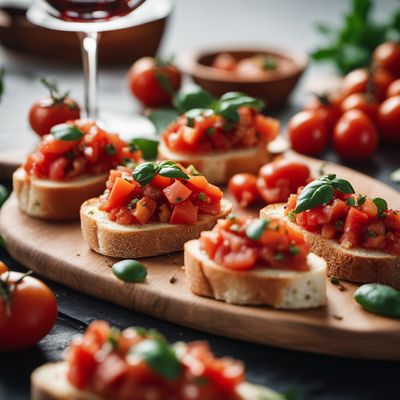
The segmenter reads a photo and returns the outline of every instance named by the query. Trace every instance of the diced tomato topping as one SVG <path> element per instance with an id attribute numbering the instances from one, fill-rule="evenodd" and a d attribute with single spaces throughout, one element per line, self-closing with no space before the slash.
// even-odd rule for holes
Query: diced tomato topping
<path id="1" fill-rule="evenodd" d="M 175 181 L 173 184 L 167 187 L 163 190 L 163 192 L 170 204 L 175 204 L 180 203 L 184 201 L 191 195 L 192 191 L 179 181 Z"/>
<path id="2" fill-rule="evenodd" d="M 262 135 L 265 140 L 270 141 L 276 138 L 277 135 L 279 134 L 280 124 L 278 120 L 274 118 L 268 117 L 266 117 L 258 113 L 255 117 L 255 127 L 256 131 Z"/>
<path id="3" fill-rule="evenodd" d="M 111 190 L 106 206 L 106 210 L 110 210 L 124 204 L 126 199 L 131 195 L 136 192 L 136 193 L 140 191 L 140 185 L 133 181 L 128 181 L 120 177 L 117 177 Z"/>
<path id="4" fill-rule="evenodd" d="M 173 209 L 170 220 L 170 224 L 195 224 L 198 219 L 198 207 L 194 206 L 190 199 L 183 202 L 176 204 Z"/>
<path id="5" fill-rule="evenodd" d="M 61 180 L 64 178 L 65 172 L 65 168 L 68 163 L 68 160 L 62 157 L 61 157 L 53 161 L 49 166 L 49 179 L 52 180 Z"/>
<path id="6" fill-rule="evenodd" d="M 145 196 L 137 202 L 136 207 L 136 208 L 133 214 L 140 224 L 144 224 L 148 223 L 157 208 L 157 203 L 149 197 Z"/>
<path id="7" fill-rule="evenodd" d="M 156 175 L 151 182 L 151 184 L 159 188 L 163 189 L 172 184 L 173 183 L 173 179 L 172 178 L 164 177 L 160 175 Z"/>

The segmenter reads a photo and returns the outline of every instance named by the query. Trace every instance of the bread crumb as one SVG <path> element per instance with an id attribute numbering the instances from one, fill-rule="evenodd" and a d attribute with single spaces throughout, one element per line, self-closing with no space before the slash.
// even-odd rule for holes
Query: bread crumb
<path id="1" fill-rule="evenodd" d="M 178 280 L 174 277 L 176 276 L 171 276 L 169 280 L 170 283 L 173 284 Z"/>

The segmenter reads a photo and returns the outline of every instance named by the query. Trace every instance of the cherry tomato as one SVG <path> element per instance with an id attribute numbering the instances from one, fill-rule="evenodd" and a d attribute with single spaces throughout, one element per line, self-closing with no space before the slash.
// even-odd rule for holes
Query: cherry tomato
<path id="1" fill-rule="evenodd" d="M 333 138 L 333 145 L 337 153 L 344 159 L 351 161 L 358 161 L 368 159 L 376 150 L 378 143 L 378 133 L 372 122 L 362 111 L 356 110 L 349 110 L 339 120 L 335 128 Z"/>
<path id="2" fill-rule="evenodd" d="M 343 113 L 344 112 L 355 109 L 363 112 L 374 122 L 376 121 L 379 104 L 374 97 L 374 96 L 368 93 L 354 93 L 349 96 L 343 100 L 341 105 Z"/>
<path id="3" fill-rule="evenodd" d="M 42 79 L 42 84 L 50 91 L 50 96 L 35 102 L 31 107 L 29 113 L 29 122 L 31 127 L 39 136 L 43 136 L 49 134 L 52 127 L 70 120 L 75 120 L 80 118 L 80 108 L 76 101 L 68 97 L 68 92 L 63 94 L 60 93 L 55 82 L 51 82 L 45 79 Z"/>
<path id="4" fill-rule="evenodd" d="M 29 122 L 31 127 L 40 137 L 50 133 L 52 127 L 70 120 L 75 120 L 80 118 L 80 108 L 74 100 L 67 98 L 61 103 L 54 102 L 52 98 L 45 98 L 34 103 L 30 109 L 29 114 Z"/>
<path id="5" fill-rule="evenodd" d="M 231 54 L 227 53 L 219 53 L 215 58 L 212 65 L 215 68 L 227 71 L 234 71 L 237 63 L 236 60 Z"/>
<path id="6" fill-rule="evenodd" d="M 1 261 L 0 262 L 0 276 L 3 273 L 8 271 L 8 268 L 6 264 Z"/>
<path id="7" fill-rule="evenodd" d="M 7 298 L 3 296 L 0 299 L 0 351 L 8 351 L 24 349 L 34 345 L 45 336 L 46 336 L 55 324 L 57 317 L 57 305 L 55 297 L 51 290 L 43 283 L 37 279 L 29 276 L 25 276 L 21 273 L 17 272 L 10 272 L 8 281 L 7 279 L 8 273 L 6 272 L 0 276 L 1 280 L 11 289 L 12 293 L 9 299 L 9 309 L 7 306 Z M 17 283 L 22 277 L 23 279 Z"/>
<path id="8" fill-rule="evenodd" d="M 310 155 L 315 155 L 322 152 L 325 148 L 328 142 L 328 131 L 318 111 L 314 110 L 315 111 L 303 111 L 296 114 L 290 119 L 288 126 L 288 132 L 291 143 L 294 150 L 300 153 Z"/>
<path id="9" fill-rule="evenodd" d="M 379 130 L 384 140 L 391 143 L 400 144 L 400 94 L 389 98 L 383 102 L 379 108 L 378 115 L 378 124 Z"/>
<path id="10" fill-rule="evenodd" d="M 373 54 L 373 63 L 378 66 L 388 71 L 397 77 L 400 77 L 400 43 L 388 42 L 383 43 L 376 48 Z"/>
<path id="11" fill-rule="evenodd" d="M 173 93 L 179 89 L 181 84 L 181 73 L 175 66 L 169 63 L 162 63 L 151 57 L 144 57 L 135 62 L 130 69 L 128 75 L 128 84 L 132 94 L 142 102 L 145 106 L 156 107 L 170 104 Z"/>
<path id="12" fill-rule="evenodd" d="M 306 105 L 305 110 L 314 110 L 318 112 L 321 118 L 324 122 L 330 137 L 333 132 L 334 127 L 337 121 L 340 117 L 342 113 L 341 107 L 339 101 L 336 101 L 336 98 L 333 96 L 314 96 L 310 102 Z"/>
<path id="13" fill-rule="evenodd" d="M 366 92 L 372 92 L 378 101 L 382 101 L 385 99 L 388 88 L 395 78 L 391 73 L 381 68 L 375 70 L 370 74 L 367 69 L 355 69 L 345 76 L 343 83 L 343 89 L 346 97 L 353 93 Z"/>
<path id="14" fill-rule="evenodd" d="M 397 79 L 391 83 L 387 91 L 387 96 L 388 98 L 391 97 L 398 95 L 400 95 L 400 79 Z"/>
<path id="15" fill-rule="evenodd" d="M 265 165 L 260 169 L 257 181 L 257 185 L 260 196 L 268 203 L 286 202 L 291 193 L 296 193 L 298 187 L 304 186 L 307 184 L 310 177 L 310 171 L 307 165 L 300 162 L 293 161 L 286 159 L 279 159 Z"/>
<path id="16" fill-rule="evenodd" d="M 228 187 L 232 194 L 242 207 L 246 207 L 251 204 L 255 203 L 259 198 L 258 191 L 256 183 L 257 179 L 255 175 L 247 173 L 240 173 L 235 175 L 229 180 Z"/>

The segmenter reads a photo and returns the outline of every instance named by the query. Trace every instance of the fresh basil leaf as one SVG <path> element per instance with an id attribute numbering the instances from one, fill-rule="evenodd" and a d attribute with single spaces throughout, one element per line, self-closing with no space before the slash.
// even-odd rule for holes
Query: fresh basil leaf
<path id="1" fill-rule="evenodd" d="M 60 124 L 51 128 L 51 133 L 56 140 L 71 141 L 76 141 L 80 139 L 84 136 L 83 132 L 77 127 L 72 125 L 66 124 Z"/>
<path id="2" fill-rule="evenodd" d="M 132 174 L 133 179 L 139 183 L 142 187 L 147 185 L 156 176 L 159 169 L 159 167 L 156 163 L 152 162 L 145 162 L 145 163 L 138 165 L 134 170 Z"/>
<path id="3" fill-rule="evenodd" d="M 240 97 L 247 96 L 245 93 L 232 91 L 226 93 L 220 97 L 219 101 L 222 101 L 236 99 Z"/>
<path id="4" fill-rule="evenodd" d="M 332 184 L 326 181 L 322 178 L 323 179 L 318 179 L 308 184 L 302 191 L 299 195 L 296 204 L 295 213 L 299 213 L 310 209 L 317 206 L 325 204 L 331 200 L 334 194 L 334 190 Z"/>
<path id="5" fill-rule="evenodd" d="M 159 171 L 159 175 L 163 176 L 164 177 L 179 179 L 183 179 L 188 180 L 189 178 L 190 177 L 177 166 L 164 166 L 166 167 L 162 167 Z"/>
<path id="6" fill-rule="evenodd" d="M 254 240 L 259 240 L 269 223 L 269 219 L 256 219 L 250 223 L 246 229 L 246 236 L 251 239 Z"/>
<path id="7" fill-rule="evenodd" d="M 359 195 L 359 196 L 357 200 L 357 204 L 358 206 L 362 206 L 365 202 L 366 200 L 366 195 Z"/>
<path id="8" fill-rule="evenodd" d="M 355 300 L 364 307 L 367 311 L 378 314 L 393 317 L 400 317 L 400 291 L 385 285 L 375 283 L 373 284 L 366 284 L 359 287 L 354 294 Z"/>
<path id="9" fill-rule="evenodd" d="M 264 101 L 244 95 L 240 95 L 234 92 L 230 92 L 225 95 L 217 102 L 215 106 L 215 110 L 216 114 L 220 115 L 227 119 L 235 122 L 239 122 L 240 118 L 237 110 L 241 107 L 249 107 L 254 109 L 260 112 L 264 106 Z M 239 95 L 237 97 L 234 95 Z"/>
<path id="10" fill-rule="evenodd" d="M 356 205 L 356 201 L 355 198 L 351 197 L 347 199 L 346 198 L 345 204 L 346 202 L 346 205 L 354 207 Z"/>
<path id="11" fill-rule="evenodd" d="M 376 206 L 377 206 L 378 210 L 378 216 L 382 217 L 383 216 L 383 212 L 387 210 L 388 209 L 388 205 L 386 201 L 384 199 L 380 198 L 373 198 L 373 201 Z"/>
<path id="12" fill-rule="evenodd" d="M 131 140 L 131 142 L 137 149 L 141 150 L 144 160 L 152 160 L 156 159 L 158 152 L 158 148 L 159 142 L 157 141 L 144 138 L 134 138 L 136 139 Z"/>
<path id="13" fill-rule="evenodd" d="M 176 110 L 167 108 L 163 108 L 165 109 L 158 109 L 150 113 L 148 117 L 153 124 L 154 124 L 157 134 L 161 134 L 169 124 L 173 122 L 179 115 L 179 114 Z"/>
<path id="14" fill-rule="evenodd" d="M 130 354 L 141 357 L 152 370 L 163 377 L 169 380 L 174 380 L 178 378 L 182 371 L 181 365 L 174 351 L 165 341 L 154 339 L 146 339 L 133 347 Z"/>
<path id="15" fill-rule="evenodd" d="M 351 184 L 347 180 L 341 179 L 333 179 L 332 182 L 332 186 L 336 189 L 343 193 L 348 194 L 350 194 L 355 193 L 354 189 Z"/>
<path id="16" fill-rule="evenodd" d="M 215 98 L 211 94 L 200 87 L 196 86 L 184 89 L 175 94 L 173 98 L 173 105 L 176 110 L 180 113 L 184 113 L 192 109 L 197 108 L 210 108 L 215 101 Z"/>

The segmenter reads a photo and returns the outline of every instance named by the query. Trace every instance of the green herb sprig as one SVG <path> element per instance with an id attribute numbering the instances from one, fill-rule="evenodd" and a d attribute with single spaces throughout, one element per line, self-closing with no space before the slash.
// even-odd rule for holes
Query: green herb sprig
<path id="1" fill-rule="evenodd" d="M 179 179 L 183 179 L 188 180 L 189 176 L 175 163 L 172 161 L 162 161 L 161 163 L 151 162 L 146 162 L 137 166 L 134 170 L 132 174 L 133 179 L 139 183 L 143 187 L 152 181 L 155 177 L 158 174 L 164 177 Z"/>
<path id="2" fill-rule="evenodd" d="M 65 124 L 60 124 L 52 127 L 50 132 L 56 140 L 71 141 L 76 141 L 81 139 L 84 135 L 84 133 L 77 127 L 73 125 Z"/>
<path id="3" fill-rule="evenodd" d="M 333 197 L 335 189 L 346 194 L 350 194 L 355 192 L 351 184 L 346 180 L 336 178 L 336 174 L 331 174 L 313 181 L 307 185 L 305 187 L 299 195 L 294 212 L 297 213 L 308 210 L 320 205 L 323 205 L 329 202 Z"/>

